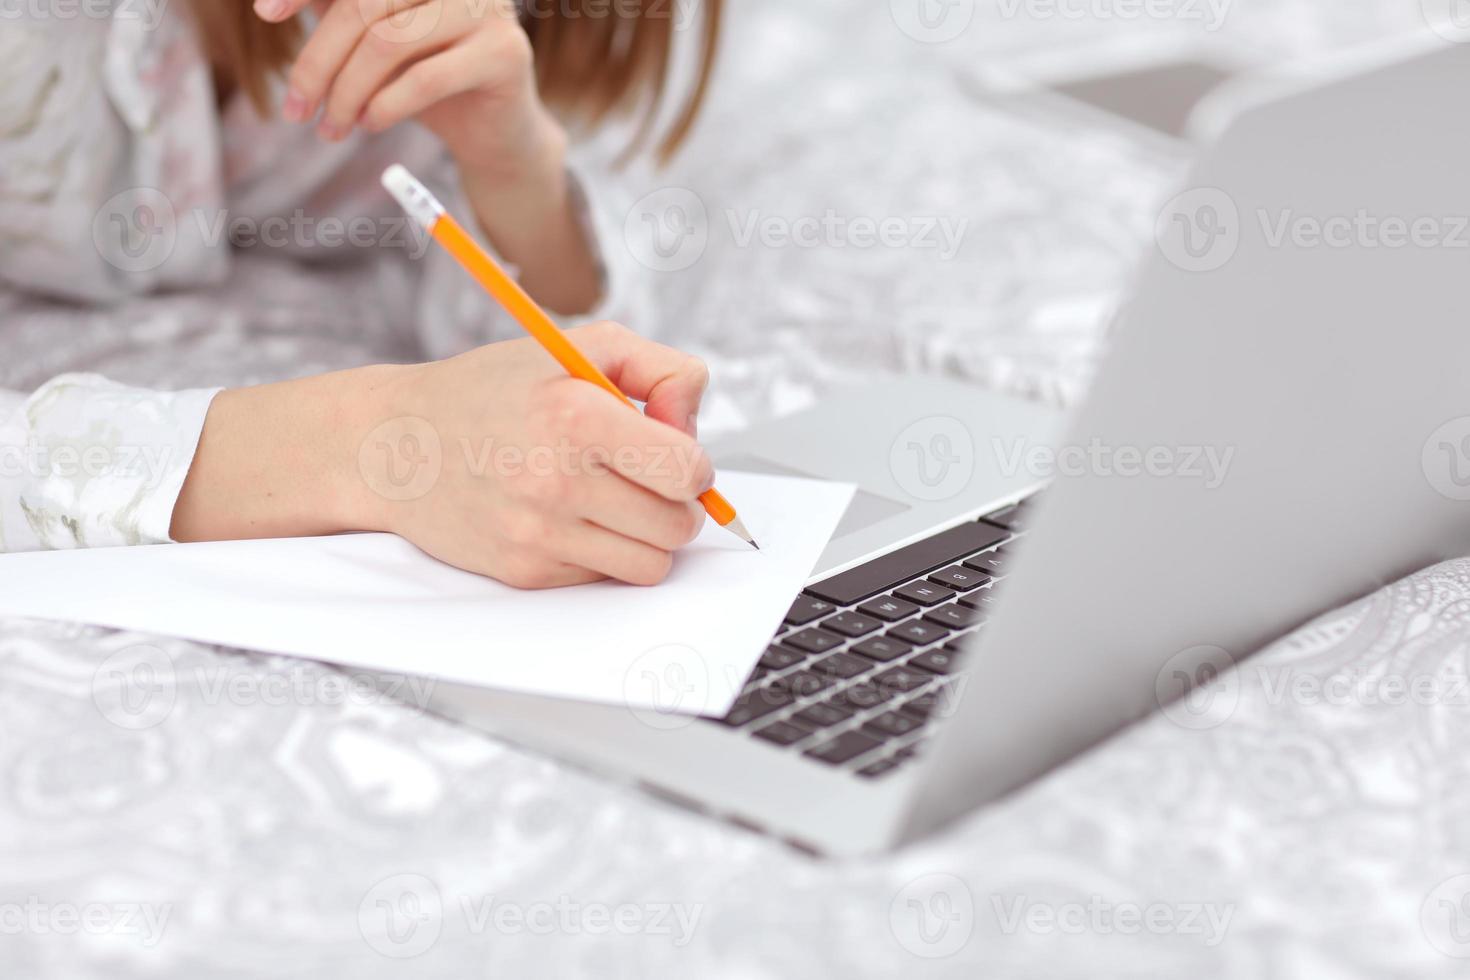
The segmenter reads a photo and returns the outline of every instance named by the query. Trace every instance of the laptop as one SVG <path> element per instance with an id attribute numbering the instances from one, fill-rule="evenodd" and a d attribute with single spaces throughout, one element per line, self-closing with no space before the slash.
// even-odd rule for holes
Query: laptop
<path id="1" fill-rule="evenodd" d="M 1072 417 L 955 382 L 914 378 L 834 396 L 813 410 L 744 432 L 712 448 L 721 465 L 854 482 L 859 493 L 815 571 L 724 719 L 656 712 L 438 685 L 431 707 L 444 715 L 816 853 L 841 856 L 885 851 L 918 839 L 1039 777 L 1190 691 L 1301 623 L 1429 563 L 1470 551 L 1470 188 L 1470 127 L 1461 123 L 1470 77 L 1470 46 L 1446 45 L 1382 61 L 1246 109 L 1211 147 L 1166 209 L 1085 403 Z"/>

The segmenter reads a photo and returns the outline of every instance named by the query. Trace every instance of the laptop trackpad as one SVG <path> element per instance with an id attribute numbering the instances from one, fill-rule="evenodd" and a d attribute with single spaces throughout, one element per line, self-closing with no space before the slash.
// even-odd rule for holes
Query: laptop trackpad
<path id="1" fill-rule="evenodd" d="M 909 510 L 908 505 L 869 492 L 859 487 L 855 492 L 850 504 L 832 535 L 833 541 Z M 716 461 L 719 467 L 750 472 L 815 479 L 823 479 L 759 457 L 746 454 L 738 454 L 733 456 L 722 456 Z"/>

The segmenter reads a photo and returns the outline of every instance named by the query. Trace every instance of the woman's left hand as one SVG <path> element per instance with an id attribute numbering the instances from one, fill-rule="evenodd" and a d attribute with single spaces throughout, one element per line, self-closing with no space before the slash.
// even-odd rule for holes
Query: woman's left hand
<path id="1" fill-rule="evenodd" d="M 306 122 L 320 113 L 319 135 L 332 142 L 346 137 L 357 126 L 375 134 L 414 118 L 440 137 L 457 163 L 462 183 L 484 231 L 502 256 L 520 269 L 520 282 L 532 296 L 559 314 L 587 313 L 603 291 L 599 266 L 573 205 L 566 171 L 567 137 L 538 97 L 531 41 L 519 23 L 515 0 L 405 0 L 350 0 L 256 0 L 254 10 L 264 20 L 281 23 L 310 5 L 320 18 L 290 69 L 282 115 L 292 122 Z"/>
<path id="2" fill-rule="evenodd" d="M 495 175 L 512 182 L 548 165 L 559 166 L 565 136 L 538 99 L 530 41 L 519 23 L 514 0 L 420 0 L 405 7 L 402 0 L 282 0 L 256 0 L 255 13 L 271 23 L 287 20 L 312 3 L 321 17 L 288 73 L 289 90 L 281 111 L 288 120 L 303 123 L 322 111 L 317 131 L 325 140 L 341 140 L 357 126 L 378 133 L 410 119 L 417 119 L 442 139 L 463 170 Z"/>

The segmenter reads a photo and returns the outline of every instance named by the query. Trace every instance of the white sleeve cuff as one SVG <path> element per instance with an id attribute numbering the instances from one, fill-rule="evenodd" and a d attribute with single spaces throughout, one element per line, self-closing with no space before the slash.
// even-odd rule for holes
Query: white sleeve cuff
<path id="1" fill-rule="evenodd" d="M 208 408 L 220 388 L 165 392 L 127 387 L 92 374 L 70 374 L 55 378 L 36 391 L 3 426 L 6 437 L 0 443 L 0 546 L 9 551 L 168 543 L 173 510 L 194 457 Z"/>

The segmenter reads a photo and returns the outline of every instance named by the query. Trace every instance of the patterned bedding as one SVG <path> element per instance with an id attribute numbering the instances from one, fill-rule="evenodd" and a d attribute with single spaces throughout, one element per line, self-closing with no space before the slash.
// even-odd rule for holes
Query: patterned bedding
<path id="1" fill-rule="evenodd" d="M 1427 569 L 1306 626 L 1245 665 L 1198 715 L 1161 712 L 1010 798 L 895 856 L 828 864 L 456 727 L 417 709 L 424 691 L 409 682 L 385 696 L 325 666 L 77 625 L 16 621 L 0 624 L 0 974 L 7 977 L 412 976 L 614 977 L 979 976 L 1463 976 L 1470 957 L 1470 781 L 1462 745 L 1470 730 L 1470 560 Z M 704 431 L 728 429 L 802 407 L 833 387 L 912 369 L 956 374 L 1027 396 L 1067 404 L 1082 390 L 1158 203 L 1189 158 L 1100 123 L 1045 113 L 1006 91 L 979 95 L 961 80 L 976 63 L 1001 64 L 1082 39 L 1074 21 L 1027 21 L 1012 3 L 980 3 L 965 35 L 942 45 L 904 35 L 902 3 L 751 0 L 738 6 L 714 107 L 692 149 L 666 173 L 634 167 L 616 176 L 634 199 L 681 202 L 698 253 L 649 258 L 660 299 L 651 328 L 709 357 L 717 379 Z M 415 354 L 374 315 L 373 286 L 347 270 L 311 274 L 268 259 L 245 261 L 220 293 L 141 300 L 105 314 L 24 302 L 0 311 L 0 388 L 27 390 L 63 370 L 98 370 L 125 382 L 165 386 L 225 385 Z M 1241 1 L 1210 40 L 1270 58 L 1312 53 L 1409 25 L 1407 5 Z M 1093 34 L 1198 41 L 1189 23 L 1102 23 Z M 855 245 L 857 219 L 909 218 L 898 247 Z M 772 243 L 761 229 L 815 227 L 822 247 Z M 139 646 L 160 652 L 151 673 L 132 668 Z M 643 251 L 633 213 L 626 246 Z"/>

